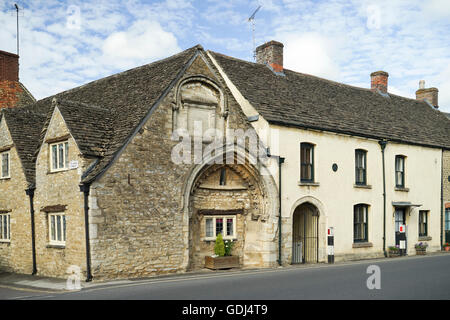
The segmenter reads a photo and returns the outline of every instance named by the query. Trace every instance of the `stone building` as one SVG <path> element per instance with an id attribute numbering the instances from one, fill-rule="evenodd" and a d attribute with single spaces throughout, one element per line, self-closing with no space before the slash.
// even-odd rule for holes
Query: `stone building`
<path id="1" fill-rule="evenodd" d="M 354 87 L 283 69 L 283 44 L 273 41 L 258 48 L 258 64 L 225 56 L 196 46 L 171 57 L 86 84 L 16 109 L 2 110 L 0 129 L 0 155 L 6 154 L 5 176 L 0 178 L 0 213 L 6 233 L 0 240 L 0 269 L 65 278 L 70 266 L 79 266 L 88 280 L 143 276 L 204 268 L 204 256 L 213 254 L 215 236 L 219 233 L 235 243 L 233 254 L 239 256 L 241 267 L 271 267 L 293 263 L 326 261 L 326 229 L 335 227 L 335 258 L 343 260 L 383 256 L 386 246 L 395 244 L 395 229 L 400 223 L 408 225 L 408 253 L 413 254 L 414 241 L 427 241 L 433 251 L 441 249 L 442 211 L 441 191 L 443 152 L 449 150 L 449 121 L 428 102 L 388 94 L 387 72 L 373 74 L 373 90 Z"/>

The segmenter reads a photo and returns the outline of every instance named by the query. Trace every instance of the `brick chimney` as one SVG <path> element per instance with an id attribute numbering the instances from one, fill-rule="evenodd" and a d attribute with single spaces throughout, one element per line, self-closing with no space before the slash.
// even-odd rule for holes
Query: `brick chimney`
<path id="1" fill-rule="evenodd" d="M 283 73 L 283 49 L 284 45 L 281 43 L 273 40 L 257 47 L 256 50 L 256 62 L 260 64 L 265 64 L 272 68 L 273 71 L 277 73 Z"/>
<path id="2" fill-rule="evenodd" d="M 383 93 L 387 93 L 388 89 L 388 79 L 389 75 L 387 72 L 381 71 L 376 71 L 371 74 L 371 90 L 374 91 L 378 90 Z"/>
<path id="3" fill-rule="evenodd" d="M 419 83 L 419 88 L 416 92 L 416 99 L 420 101 L 424 101 L 425 100 L 437 109 L 438 107 L 438 93 L 440 91 L 436 88 L 425 88 L 425 82 L 426 81 L 422 80 Z"/>
<path id="4" fill-rule="evenodd" d="M 19 100 L 19 96 L 23 91 L 23 90 L 19 82 L 19 56 L 15 54 L 3 51 L 0 50 L 0 109 L 5 108 L 12 108 L 17 106 Z"/>

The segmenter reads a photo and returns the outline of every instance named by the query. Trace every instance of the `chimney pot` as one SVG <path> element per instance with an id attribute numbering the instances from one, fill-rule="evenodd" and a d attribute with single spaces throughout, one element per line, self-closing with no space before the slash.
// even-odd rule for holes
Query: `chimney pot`
<path id="1" fill-rule="evenodd" d="M 260 64 L 265 64 L 269 66 L 274 72 L 279 73 L 283 73 L 283 49 L 284 45 L 281 43 L 273 40 L 257 47 L 256 50 L 256 62 Z"/>
<path id="2" fill-rule="evenodd" d="M 381 71 L 378 71 L 371 73 L 371 90 L 374 91 L 378 90 L 383 93 L 387 93 L 388 89 L 388 79 L 389 75 L 387 72 Z"/>
<path id="3" fill-rule="evenodd" d="M 436 88 L 425 88 L 425 82 L 426 81 L 422 80 L 419 83 L 419 88 L 416 92 L 416 100 L 423 101 L 427 100 L 426 101 L 434 107 L 439 109 L 438 102 L 438 94 L 439 90 Z"/>

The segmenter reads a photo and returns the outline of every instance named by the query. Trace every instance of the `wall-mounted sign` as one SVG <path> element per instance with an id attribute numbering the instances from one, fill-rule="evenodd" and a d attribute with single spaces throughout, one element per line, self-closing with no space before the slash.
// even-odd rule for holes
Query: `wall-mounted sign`
<path id="1" fill-rule="evenodd" d="M 406 227 L 403 223 L 403 225 L 400 225 L 399 228 L 399 232 L 401 233 L 405 233 L 406 229 Z"/>
<path id="2" fill-rule="evenodd" d="M 69 165 L 69 169 L 77 169 L 79 165 L 78 162 L 79 161 L 73 160 L 71 161 L 70 161 Z"/>

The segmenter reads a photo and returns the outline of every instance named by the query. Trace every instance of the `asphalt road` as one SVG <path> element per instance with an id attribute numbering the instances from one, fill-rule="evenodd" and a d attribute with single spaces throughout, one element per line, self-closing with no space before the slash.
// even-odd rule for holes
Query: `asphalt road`
<path id="1" fill-rule="evenodd" d="M 70 300 L 75 299 L 92 300 L 115 299 L 126 300 L 130 299 L 171 300 L 282 300 L 335 299 L 419 299 L 450 300 L 450 255 L 440 255 L 420 256 L 374 260 L 332 265 L 312 265 L 265 270 L 243 271 L 194 275 L 187 274 L 155 279 L 140 280 L 123 283 L 115 283 L 83 289 L 77 292 L 56 293 L 52 292 L 35 292 L 20 291 L 10 288 L 0 287 L 0 299 L 33 299 Z M 374 273 L 367 273 L 367 268 L 372 265 L 379 267 L 380 274 L 379 281 L 380 289 L 368 289 L 367 284 L 368 278 L 371 277 L 370 284 L 378 284 L 373 279 Z"/>

